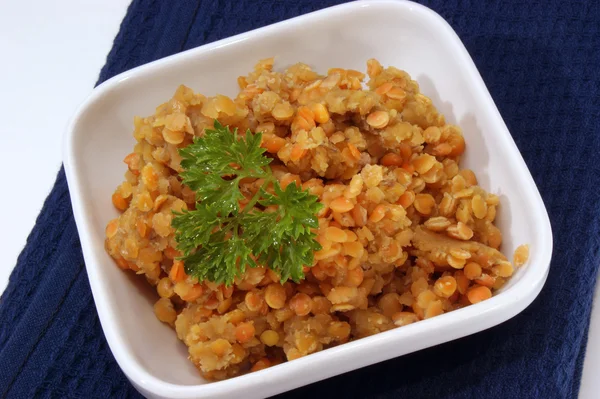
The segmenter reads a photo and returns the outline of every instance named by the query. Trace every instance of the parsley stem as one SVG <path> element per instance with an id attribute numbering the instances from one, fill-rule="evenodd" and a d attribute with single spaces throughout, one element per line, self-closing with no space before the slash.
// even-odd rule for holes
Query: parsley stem
<path id="1" fill-rule="evenodd" d="M 261 196 L 261 191 L 264 187 L 268 187 L 268 185 L 274 181 L 274 179 L 270 172 L 269 177 L 265 178 L 265 180 L 263 184 L 257 191 L 246 206 L 245 207 L 242 213 L 246 213 L 253 209 L 256 204 L 260 198 Z"/>

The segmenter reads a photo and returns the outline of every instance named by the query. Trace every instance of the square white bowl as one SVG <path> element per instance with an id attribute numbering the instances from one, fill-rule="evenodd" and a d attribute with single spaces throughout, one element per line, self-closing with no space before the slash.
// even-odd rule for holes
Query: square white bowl
<path id="1" fill-rule="evenodd" d="M 552 234 L 547 212 L 532 178 L 476 67 L 457 35 L 441 17 L 426 7 L 407 1 L 370 1 L 350 3 L 315 12 L 200 47 L 130 70 L 107 81 L 96 88 L 74 117 L 65 136 L 64 161 L 73 207 L 91 287 L 105 336 L 118 363 L 134 386 L 145 396 L 160 398 L 224 398 L 242 394 L 247 398 L 265 397 L 368 365 L 452 340 L 492 327 L 518 314 L 538 295 L 547 277 L 552 249 Z M 481 186 L 501 197 L 498 224 L 504 235 L 503 252 L 509 257 L 519 244 L 528 243 L 531 249 L 529 263 L 517 272 L 499 294 L 484 302 L 407 326 L 339 346 L 261 371 L 218 382 L 208 383 L 202 379 L 187 357 L 187 349 L 177 339 L 173 330 L 157 320 L 152 311 L 153 294 L 147 286 L 116 267 L 104 249 L 104 230 L 106 223 L 117 215 L 110 201 L 111 193 L 122 180 L 125 169 L 122 159 L 133 147 L 132 116 L 152 114 L 156 106 L 171 97 L 177 86 L 182 83 L 206 95 L 222 94 L 233 95 L 237 92 L 236 78 L 250 71 L 257 60 L 276 55 L 276 68 L 281 69 L 299 61 L 307 63 L 323 74 L 330 66 L 365 70 L 366 59 L 373 58 L 405 70 L 418 81 L 424 94 L 430 97 L 449 122 L 463 128 L 467 149 L 462 165 L 475 170 Z"/>

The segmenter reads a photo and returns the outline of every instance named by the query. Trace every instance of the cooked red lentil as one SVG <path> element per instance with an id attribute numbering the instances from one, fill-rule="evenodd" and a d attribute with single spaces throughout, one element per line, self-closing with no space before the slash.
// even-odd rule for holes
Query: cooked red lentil
<path id="1" fill-rule="evenodd" d="M 124 182 L 115 190 L 111 201 L 122 214 L 106 226 L 106 249 L 120 268 L 144 275 L 160 296 L 153 308 L 158 319 L 174 328 L 179 338 L 189 347 L 189 357 L 206 379 L 223 379 L 249 371 L 255 371 L 352 340 L 399 327 L 489 299 L 528 258 L 528 247 L 520 246 L 515 253 L 512 265 L 499 250 L 503 236 L 494 223 L 500 199 L 479 186 L 474 171 L 458 167 L 466 145 L 459 127 L 448 124 L 407 73 L 393 67 L 384 68 L 374 59 L 367 61 L 367 89 L 363 88 L 364 73 L 334 67 L 323 77 L 304 64 L 297 64 L 282 72 L 273 72 L 273 58 L 260 61 L 248 76 L 237 78 L 241 90 L 235 99 L 220 95 L 208 98 L 181 85 L 169 101 L 159 106 L 153 116 L 134 119 L 136 144 L 133 152 L 123 159 L 128 167 Z M 263 267 L 250 268 L 230 286 L 197 280 L 186 273 L 171 224 L 175 212 L 195 207 L 195 193 L 181 182 L 180 149 L 213 125 L 216 118 L 222 125 L 263 133 L 262 145 L 274 160 L 270 167 L 283 188 L 294 183 L 316 195 L 324 206 L 319 213 L 317 240 L 323 248 L 314 254 L 314 264 L 305 268 L 305 280 L 298 284 L 289 281 L 281 285 L 277 273 Z M 253 195 L 260 185 L 250 179 L 241 183 L 241 190 Z"/>

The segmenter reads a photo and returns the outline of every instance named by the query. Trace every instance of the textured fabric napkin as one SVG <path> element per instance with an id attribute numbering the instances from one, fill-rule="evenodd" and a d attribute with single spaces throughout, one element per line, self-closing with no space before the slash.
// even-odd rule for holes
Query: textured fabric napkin
<path id="1" fill-rule="evenodd" d="M 600 7 L 593 1 L 486 1 L 431 0 L 423 2 L 448 20 L 468 48 L 521 151 L 542 194 L 551 219 L 555 245 L 550 273 L 545 287 L 534 303 L 519 315 L 501 325 L 469 337 L 375 365 L 289 392 L 280 397 L 323 397 L 336 394 L 340 397 L 533 398 L 568 398 L 577 396 L 584 356 L 594 284 L 600 260 L 600 104 Z M 105 341 L 90 292 L 64 174 L 61 170 L 0 301 L 0 397 L 80 398 L 139 397 L 117 365 Z M 154 1 L 133 0 L 100 76 L 100 82 L 121 72 L 168 55 L 337 3 L 330 0 L 261 1 L 243 0 Z"/>

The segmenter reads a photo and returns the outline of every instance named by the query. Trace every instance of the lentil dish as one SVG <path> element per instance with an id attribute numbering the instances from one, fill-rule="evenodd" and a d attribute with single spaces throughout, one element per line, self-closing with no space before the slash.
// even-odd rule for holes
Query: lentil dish
<path id="1" fill-rule="evenodd" d="M 169 101 L 159 106 L 153 116 L 134 118 L 134 136 L 137 142 L 132 153 L 123 159 L 129 169 L 111 199 L 121 214 L 106 226 L 106 249 L 120 268 L 143 275 L 159 294 L 153 310 L 159 320 L 170 325 L 189 350 L 189 358 L 205 378 L 218 380 L 292 360 L 336 345 L 406 325 L 489 299 L 528 258 L 528 246 L 519 246 L 511 262 L 499 251 L 503 236 L 494 223 L 500 199 L 479 186 L 474 171 L 458 167 L 466 145 L 459 127 L 449 124 L 406 72 L 368 59 L 367 76 L 359 71 L 334 68 L 322 76 L 301 62 L 279 73 L 273 70 L 273 58 L 260 61 L 248 76 L 238 78 L 240 92 L 234 99 L 221 95 L 206 97 L 182 85 Z M 293 183 L 315 195 L 323 206 L 318 212 L 316 239 L 322 248 L 314 253 L 314 264 L 304 266 L 305 280 L 281 282 L 276 272 L 263 266 L 249 268 L 230 285 L 201 281 L 187 274 L 172 224 L 175 213 L 196 207 L 196 193 L 183 183 L 180 151 L 213 126 L 215 120 L 228 127 L 263 133 L 261 145 L 272 160 L 272 174 L 283 188 Z M 239 206 L 247 205 L 260 186 L 260 179 L 243 179 L 239 188 L 245 195 Z"/>

